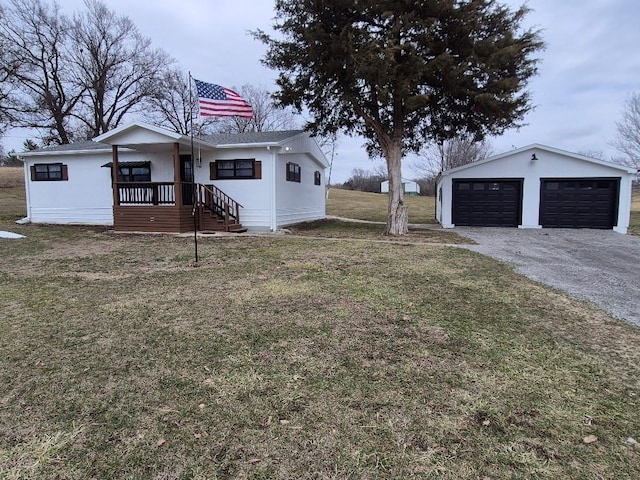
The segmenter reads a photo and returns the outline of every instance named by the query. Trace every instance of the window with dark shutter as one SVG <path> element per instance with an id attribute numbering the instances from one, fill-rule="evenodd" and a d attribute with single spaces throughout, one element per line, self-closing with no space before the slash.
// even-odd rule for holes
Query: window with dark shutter
<path id="1" fill-rule="evenodd" d="M 217 160 L 212 166 L 211 179 L 223 180 L 226 179 L 252 179 L 261 178 L 260 162 L 256 162 L 255 159 L 233 159 L 231 160 Z"/>
<path id="2" fill-rule="evenodd" d="M 68 180 L 68 172 L 67 165 L 60 163 L 54 163 L 50 164 L 34 164 L 31 168 L 31 181 L 63 181 Z"/>

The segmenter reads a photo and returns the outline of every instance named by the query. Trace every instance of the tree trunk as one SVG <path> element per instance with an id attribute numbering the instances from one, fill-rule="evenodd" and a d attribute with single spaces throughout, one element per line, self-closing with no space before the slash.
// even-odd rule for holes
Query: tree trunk
<path id="1" fill-rule="evenodd" d="M 404 202 L 404 195 L 401 172 L 402 149 L 400 144 L 393 143 L 385 152 L 389 179 L 389 192 L 388 215 L 387 225 L 385 234 L 394 236 L 408 233 L 408 207 Z"/>

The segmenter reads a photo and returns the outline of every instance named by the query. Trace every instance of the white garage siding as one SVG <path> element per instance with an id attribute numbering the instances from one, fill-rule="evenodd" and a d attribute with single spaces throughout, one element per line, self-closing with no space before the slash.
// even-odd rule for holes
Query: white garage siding
<path id="1" fill-rule="evenodd" d="M 436 216 L 444 228 L 451 228 L 455 226 L 453 219 L 453 182 L 465 179 L 488 180 L 492 179 L 509 180 L 522 180 L 522 216 L 519 228 L 541 228 L 540 217 L 541 181 L 545 179 L 619 179 L 619 190 L 617 210 L 613 230 L 626 234 L 629 224 L 632 180 L 634 176 L 633 169 L 536 144 L 443 172 L 438 182 Z M 535 154 L 536 161 L 532 159 Z"/>

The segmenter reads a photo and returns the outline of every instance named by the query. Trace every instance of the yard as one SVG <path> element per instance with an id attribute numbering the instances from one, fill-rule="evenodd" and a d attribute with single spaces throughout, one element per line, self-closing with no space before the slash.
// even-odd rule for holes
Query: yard
<path id="1" fill-rule="evenodd" d="M 327 202 L 327 214 L 335 216 L 382 222 L 387 222 L 387 209 L 388 195 L 331 188 Z M 409 207 L 409 222 L 417 224 L 430 224 L 435 223 L 435 204 L 434 197 L 408 195 L 404 198 Z"/>
<path id="2" fill-rule="evenodd" d="M 192 265 L 192 239 L 167 236 L 115 235 L 101 228 L 17 226 L 12 221 L 24 214 L 20 182 L 9 188 L 0 182 L 0 229 L 26 234 L 23 240 L 0 240 L 0 352 L 0 478 L 19 479 L 151 478 L 164 479 L 271 478 L 554 478 L 640 478 L 640 429 L 640 331 L 615 320 L 591 306 L 527 280 L 507 266 L 472 252 L 433 243 L 439 239 L 453 244 L 455 236 L 439 237 L 424 232 L 407 242 L 386 243 L 367 227 L 356 227 L 357 241 L 341 237 L 350 225 L 321 225 L 307 236 L 223 237 L 201 239 L 199 266 Z"/>

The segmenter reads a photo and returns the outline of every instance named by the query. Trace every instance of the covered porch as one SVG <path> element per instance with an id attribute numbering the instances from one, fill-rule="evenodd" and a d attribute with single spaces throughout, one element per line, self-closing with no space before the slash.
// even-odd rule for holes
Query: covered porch
<path id="1" fill-rule="evenodd" d="M 191 155 L 191 139 L 186 136 L 147 126 L 135 125 L 112 131 L 97 138 L 98 142 L 110 144 L 112 148 L 112 161 L 105 166 L 111 166 L 114 230 L 120 232 L 149 232 L 180 233 L 192 231 L 244 231 L 240 221 L 241 205 L 212 184 L 194 183 L 194 160 Z M 123 169 L 136 169 L 134 164 L 147 163 L 150 172 L 153 164 L 167 163 L 169 151 L 172 165 L 173 181 L 150 181 L 151 173 L 146 181 L 135 181 L 136 175 L 123 175 Z M 121 148 L 145 152 L 149 162 L 120 162 Z M 213 146 L 197 141 L 197 148 L 210 150 Z"/>

